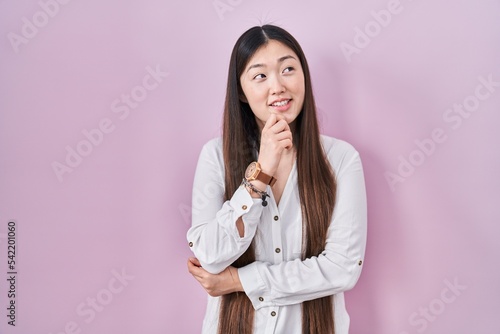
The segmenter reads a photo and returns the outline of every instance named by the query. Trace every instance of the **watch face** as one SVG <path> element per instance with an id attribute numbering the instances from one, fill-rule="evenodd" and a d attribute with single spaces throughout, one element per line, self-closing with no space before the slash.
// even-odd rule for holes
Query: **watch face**
<path id="1" fill-rule="evenodd" d="M 245 174 L 245 178 L 249 180 L 254 179 L 254 177 L 257 165 L 256 162 L 252 162 L 247 168 Z"/>

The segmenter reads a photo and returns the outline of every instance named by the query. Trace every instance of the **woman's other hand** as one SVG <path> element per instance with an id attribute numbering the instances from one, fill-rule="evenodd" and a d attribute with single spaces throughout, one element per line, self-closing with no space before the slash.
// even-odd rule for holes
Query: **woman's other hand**
<path id="1" fill-rule="evenodd" d="M 234 267 L 227 267 L 225 270 L 218 274 L 212 274 L 203 269 L 198 259 L 192 257 L 188 259 L 187 267 L 188 265 L 188 270 L 207 292 L 211 296 L 215 297 L 239 291 L 244 291 L 239 278 L 237 269 Z"/>

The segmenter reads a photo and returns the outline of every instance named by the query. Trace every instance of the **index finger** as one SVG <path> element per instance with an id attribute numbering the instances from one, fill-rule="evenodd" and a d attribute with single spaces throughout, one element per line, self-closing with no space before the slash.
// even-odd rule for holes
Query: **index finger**
<path id="1" fill-rule="evenodd" d="M 277 115 L 273 113 L 271 113 L 268 119 L 265 124 L 263 129 L 267 130 L 274 125 L 277 121 Z"/>
<path id="2" fill-rule="evenodd" d="M 187 264 L 189 273 L 196 277 L 202 277 L 202 275 L 204 271 L 202 268 L 198 267 L 195 265 L 190 261 L 188 261 Z"/>

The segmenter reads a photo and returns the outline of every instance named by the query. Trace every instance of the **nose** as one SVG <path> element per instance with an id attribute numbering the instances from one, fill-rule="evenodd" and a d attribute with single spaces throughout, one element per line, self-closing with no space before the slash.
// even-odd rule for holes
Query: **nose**
<path id="1" fill-rule="evenodd" d="M 270 93 L 273 95 L 278 95 L 284 93 L 286 90 L 285 86 L 282 80 L 283 79 L 278 76 L 274 76 L 270 81 L 269 79 L 270 85 Z"/>

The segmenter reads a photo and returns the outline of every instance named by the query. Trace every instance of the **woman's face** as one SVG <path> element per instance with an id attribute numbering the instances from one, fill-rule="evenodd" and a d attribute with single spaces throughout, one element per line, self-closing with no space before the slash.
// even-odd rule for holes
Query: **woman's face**
<path id="1" fill-rule="evenodd" d="M 275 40 L 269 40 L 268 43 L 259 48 L 249 61 L 240 78 L 240 82 L 244 95 L 241 99 L 248 103 L 254 114 L 258 125 L 262 129 L 270 114 L 273 113 L 280 115 L 290 124 L 294 121 L 301 111 L 304 101 L 305 90 L 304 75 L 298 56 L 288 47 L 281 43 Z"/>

